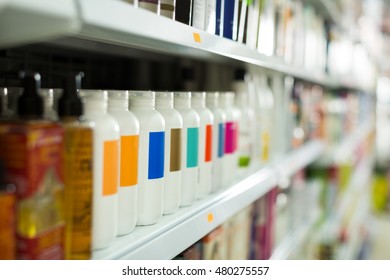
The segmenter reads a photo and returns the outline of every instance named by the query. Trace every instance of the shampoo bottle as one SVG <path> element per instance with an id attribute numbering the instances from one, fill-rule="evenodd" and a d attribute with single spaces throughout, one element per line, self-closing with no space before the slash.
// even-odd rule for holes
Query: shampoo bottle
<path id="1" fill-rule="evenodd" d="M 189 206 L 195 201 L 197 194 L 199 184 L 198 171 L 199 173 L 198 164 L 198 156 L 199 128 L 200 122 L 199 115 L 191 107 L 191 92 L 176 92 L 174 98 L 174 107 L 181 115 L 183 119 L 182 140 L 182 160 L 181 158 L 182 167 L 181 202 L 181 206 Z"/>
<path id="2" fill-rule="evenodd" d="M 108 112 L 118 122 L 120 130 L 120 141 L 119 164 L 119 178 L 118 201 L 118 235 L 124 235 L 129 233 L 135 228 L 137 217 L 138 168 L 139 127 L 139 122 L 133 113 L 128 110 L 128 91 L 109 91 L 108 108 Z"/>
<path id="3" fill-rule="evenodd" d="M 211 192 L 212 182 L 212 150 L 213 146 L 212 141 L 213 131 L 214 117 L 210 110 L 206 106 L 206 92 L 193 92 L 192 95 L 192 101 L 191 99 L 192 108 L 198 113 L 200 118 L 199 139 L 199 151 L 198 155 L 199 169 L 199 186 L 197 194 L 197 198 L 200 199 L 205 197 Z"/>
<path id="4" fill-rule="evenodd" d="M 63 152 L 64 176 L 64 190 L 65 198 L 64 209 L 66 226 L 65 231 L 65 258 L 73 260 L 90 259 L 92 244 L 92 203 L 93 181 L 92 167 L 93 157 L 93 132 L 91 124 L 85 118 L 83 105 L 78 93 L 81 83 L 82 73 L 69 77 L 65 86 L 64 91 L 58 103 L 58 115 L 63 126 L 64 130 L 64 148 Z"/>
<path id="5" fill-rule="evenodd" d="M 93 176 L 93 201 L 92 224 L 92 243 L 93 249 L 107 248 L 117 235 L 118 191 L 118 177 L 120 129 L 116 120 L 107 113 L 107 103 L 108 97 L 106 91 L 92 90 L 81 90 L 80 94 L 85 99 L 85 115 L 87 120 L 90 121 L 93 127 L 93 160 L 92 164 Z"/>
<path id="6" fill-rule="evenodd" d="M 156 108 L 164 118 L 166 126 L 165 127 L 165 162 L 164 167 L 165 171 L 164 190 L 164 214 L 170 214 L 175 212 L 178 208 L 180 204 L 181 192 L 181 178 L 182 174 L 181 169 L 181 162 L 182 142 L 181 135 L 183 127 L 183 120 L 179 112 L 173 109 L 173 92 L 156 92 Z"/>
<path id="7" fill-rule="evenodd" d="M 224 111 L 220 109 L 218 104 L 219 98 L 219 92 L 208 92 L 206 95 L 206 102 L 207 108 L 209 108 L 213 115 L 214 119 L 212 131 L 212 181 L 211 192 L 215 192 L 222 187 L 222 168 L 224 153 L 224 140 L 226 120 L 226 115 Z"/>
<path id="8" fill-rule="evenodd" d="M 163 117 L 159 112 L 155 110 L 155 93 L 151 91 L 131 91 L 129 94 L 129 108 L 134 113 L 138 120 L 140 125 L 139 141 L 138 174 L 138 188 L 137 225 L 148 225 L 157 223 L 163 213 L 164 178 L 165 142 L 165 122 Z"/>

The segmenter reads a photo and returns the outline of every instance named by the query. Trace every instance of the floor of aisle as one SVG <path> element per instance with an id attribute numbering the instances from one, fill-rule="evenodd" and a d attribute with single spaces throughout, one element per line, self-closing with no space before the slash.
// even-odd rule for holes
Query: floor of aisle
<path id="1" fill-rule="evenodd" d="M 372 232 L 370 253 L 368 254 L 367 258 L 371 260 L 390 260 L 390 214 L 386 213 L 388 214 L 373 215 L 372 224 Z"/>

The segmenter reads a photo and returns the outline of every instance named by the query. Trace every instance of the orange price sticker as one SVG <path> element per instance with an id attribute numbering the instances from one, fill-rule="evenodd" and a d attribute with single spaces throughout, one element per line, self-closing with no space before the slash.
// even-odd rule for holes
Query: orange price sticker
<path id="1" fill-rule="evenodd" d="M 207 216 L 207 219 L 209 223 L 212 223 L 214 219 L 213 213 L 209 213 Z"/>
<path id="2" fill-rule="evenodd" d="M 193 35 L 194 41 L 197 43 L 201 43 L 201 38 L 199 33 L 194 32 Z"/>

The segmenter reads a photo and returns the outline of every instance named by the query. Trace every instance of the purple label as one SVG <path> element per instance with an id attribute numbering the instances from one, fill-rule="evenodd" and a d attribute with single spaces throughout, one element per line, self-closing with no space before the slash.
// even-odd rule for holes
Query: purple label
<path id="1" fill-rule="evenodd" d="M 230 154 L 234 152 L 235 144 L 235 123 L 233 122 L 226 122 L 225 131 L 225 154 Z"/>

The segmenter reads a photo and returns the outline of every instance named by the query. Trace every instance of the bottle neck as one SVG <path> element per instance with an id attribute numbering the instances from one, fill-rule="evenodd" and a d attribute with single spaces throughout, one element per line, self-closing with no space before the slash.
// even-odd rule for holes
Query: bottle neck
<path id="1" fill-rule="evenodd" d="M 173 107 L 173 98 L 157 98 L 155 104 L 156 102 L 155 107 L 158 109 L 172 109 Z"/>
<path id="2" fill-rule="evenodd" d="M 128 111 L 129 104 L 128 100 L 124 99 L 109 99 L 108 102 L 108 111 Z"/>
<path id="3" fill-rule="evenodd" d="M 207 107 L 214 108 L 218 107 L 218 98 L 215 96 L 209 96 L 211 97 L 207 97 L 206 100 Z"/>
<path id="4" fill-rule="evenodd" d="M 232 107 L 233 105 L 233 101 L 231 97 L 229 96 L 227 96 L 221 95 L 219 99 L 219 103 L 220 107 L 225 109 L 228 108 Z"/>
<path id="5" fill-rule="evenodd" d="M 131 110 L 138 109 L 155 109 L 155 100 L 151 98 L 147 98 L 135 97 L 136 98 L 132 98 L 129 102 L 129 107 Z"/>
<path id="6" fill-rule="evenodd" d="M 191 104 L 193 108 L 202 109 L 204 109 L 206 106 L 206 102 L 205 98 L 193 98 Z"/>
<path id="7" fill-rule="evenodd" d="M 174 103 L 174 107 L 180 109 L 190 109 L 191 107 L 191 99 L 189 98 L 175 98 Z"/>
<path id="8" fill-rule="evenodd" d="M 84 110 L 85 108 L 85 113 L 86 115 L 99 113 L 102 114 L 106 114 L 107 112 L 107 102 L 100 100 L 87 100 L 85 103 Z"/>

